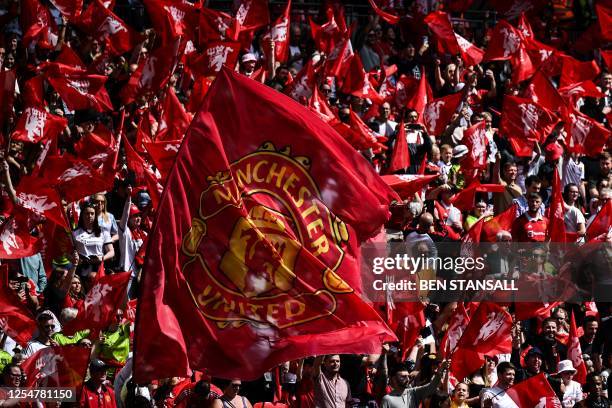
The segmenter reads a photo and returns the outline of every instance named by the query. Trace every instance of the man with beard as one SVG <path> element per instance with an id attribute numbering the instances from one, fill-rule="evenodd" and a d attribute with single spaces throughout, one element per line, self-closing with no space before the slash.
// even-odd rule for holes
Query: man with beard
<path id="1" fill-rule="evenodd" d="M 550 317 L 543 320 L 541 334 L 535 337 L 531 343 L 531 345 L 541 350 L 543 357 L 542 366 L 542 370 L 550 374 L 556 372 L 556 366 L 558 361 L 567 359 L 567 347 L 557 340 L 556 336 L 558 328 L 556 319 L 554 317 Z"/>
<path id="2" fill-rule="evenodd" d="M 319 356 L 315 359 L 314 366 L 314 400 L 316 408 L 344 408 L 348 407 L 351 396 L 350 388 L 348 382 L 340 376 L 340 355 L 335 355 Z"/>
<path id="3" fill-rule="evenodd" d="M 490 388 L 487 388 L 482 391 L 480 396 L 481 402 L 481 408 L 505 408 L 516 407 L 516 403 L 507 395 L 505 391 L 514 385 L 515 374 L 516 370 L 514 365 L 509 362 L 501 362 L 497 367 L 498 381 L 496 385 Z"/>
<path id="4" fill-rule="evenodd" d="M 444 360 L 430 382 L 424 385 L 415 387 L 409 387 L 410 379 L 410 372 L 405 364 L 401 364 L 396 367 L 392 373 L 392 383 L 393 389 L 389 394 L 384 396 L 382 400 L 382 408 L 416 408 L 424 399 L 433 394 L 441 382 L 445 372 L 450 366 L 450 360 Z"/>
<path id="5" fill-rule="evenodd" d="M 515 379 L 515 383 L 519 383 L 532 377 L 539 374 L 541 371 L 543 359 L 543 355 L 541 351 L 536 347 L 532 347 L 527 353 L 524 359 L 525 366 L 516 370 Z M 520 358 L 518 349 L 513 349 L 512 357 L 512 361 L 518 368 L 520 365 Z"/>

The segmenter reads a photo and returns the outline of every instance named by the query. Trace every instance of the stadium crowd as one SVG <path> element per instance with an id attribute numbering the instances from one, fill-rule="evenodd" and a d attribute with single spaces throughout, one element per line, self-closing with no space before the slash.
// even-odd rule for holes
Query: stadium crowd
<path id="1" fill-rule="evenodd" d="M 391 205 L 386 240 L 400 243 L 495 242 L 541 243 L 532 253 L 544 274 L 555 275 L 546 251 L 547 242 L 607 243 L 585 257 L 608 259 L 590 277 L 602 296 L 612 288 L 609 251 L 612 204 L 612 157 L 609 138 L 612 109 L 612 52 L 605 49 L 611 42 L 612 4 L 604 1 L 508 1 L 513 5 L 532 4 L 523 14 L 496 1 L 378 1 L 344 9 L 342 2 L 326 2 L 317 7 L 294 0 L 284 20 L 285 2 L 263 2 L 271 16 L 247 15 L 237 32 L 231 15 L 240 14 L 241 2 L 227 4 L 229 15 L 186 0 L 85 1 L 80 15 L 71 9 L 78 1 L 0 0 L 0 131 L 4 148 L 0 162 L 1 262 L 7 282 L 0 317 L 8 314 L 11 301 L 36 317 L 33 338 L 19 342 L 3 320 L 0 342 L 1 385 L 10 387 L 31 384 L 22 365 L 31 356 L 48 347 L 74 345 L 87 349 L 89 369 L 77 405 L 88 407 L 191 407 L 240 408 L 286 406 L 302 408 L 371 407 L 528 407 L 513 400 L 505 391 L 542 374 L 560 401 L 562 407 L 608 407 L 612 365 L 612 309 L 603 296 L 579 303 L 561 301 L 531 305 L 518 314 L 519 305 L 501 305 L 513 318 L 506 351 L 485 354 L 482 367 L 459 379 L 452 373 L 450 360 L 463 357 L 442 345 L 460 313 L 473 318 L 479 305 L 465 298 L 457 302 L 425 301 L 410 311 L 421 318 L 404 324 L 403 315 L 389 321 L 402 341 L 383 345 L 380 354 L 315 356 L 286 363 L 255 381 L 221 380 L 196 371 L 191 378 L 164 378 L 147 385 L 131 381 L 134 320 L 147 237 L 153 226 L 162 187 L 184 133 L 222 64 L 297 100 L 330 125 L 394 187 L 404 201 Z M 129 271 L 123 295 L 112 308 L 112 320 L 105 328 L 80 326 L 64 332 L 97 288 L 96 282 Z M 0 406 L 20 406 L 21 402 L 6 399 Z M 112 22 L 95 29 L 104 16 Z M 543 397 L 547 388 L 530 387 Z M 501 266 L 497 277 L 512 274 Z M 38 193 L 55 202 L 31 198 Z"/>

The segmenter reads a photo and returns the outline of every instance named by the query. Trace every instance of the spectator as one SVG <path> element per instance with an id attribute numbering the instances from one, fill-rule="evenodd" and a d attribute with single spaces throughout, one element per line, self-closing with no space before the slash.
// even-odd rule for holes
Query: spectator
<path id="1" fill-rule="evenodd" d="M 114 249 L 112 243 L 112 238 L 108 232 L 103 232 L 97 220 L 94 206 L 88 203 L 81 211 L 79 218 L 78 227 L 73 233 L 76 249 L 79 255 L 79 264 L 77 268 L 77 274 L 91 282 L 96 276 L 101 263 L 114 257 Z"/>
<path id="2" fill-rule="evenodd" d="M 482 408 L 506 408 L 515 407 L 516 405 L 506 393 L 507 389 L 514 385 L 515 372 L 515 368 L 513 364 L 509 362 L 501 362 L 497 367 L 498 382 L 495 386 L 483 390 L 480 395 Z"/>
<path id="3" fill-rule="evenodd" d="M 22 352 L 22 355 L 26 358 L 34 354 L 38 351 L 44 348 L 58 345 L 50 336 L 59 330 L 57 319 L 50 311 L 44 311 L 39 314 L 36 319 L 38 331 L 38 336 L 29 342 Z"/>
<path id="4" fill-rule="evenodd" d="M 89 365 L 90 378 L 85 382 L 81 394 L 80 403 L 80 407 L 91 408 L 95 407 L 100 408 L 116 408 L 115 394 L 111 384 L 107 381 L 106 374 L 108 367 L 103 361 L 94 358 Z"/>
<path id="5" fill-rule="evenodd" d="M 602 377 L 596 373 L 592 373 L 587 376 L 586 389 L 588 393 L 587 397 L 575 406 L 586 408 L 608 408 L 610 405 L 609 399 L 604 396 L 604 393 Z"/>
<path id="6" fill-rule="evenodd" d="M 583 399 L 583 393 L 580 384 L 572 380 L 577 371 L 574 368 L 571 360 L 563 360 L 558 363 L 557 372 L 557 376 L 561 377 L 562 382 L 564 389 L 562 400 L 563 408 L 570 408 Z"/>
<path id="7" fill-rule="evenodd" d="M 92 199 L 96 212 L 97 220 L 100 227 L 102 231 L 108 233 L 111 237 L 112 242 L 115 242 L 119 240 L 117 224 L 113 214 L 108 212 L 106 206 L 106 196 L 101 193 L 93 195 Z"/>
<path id="8" fill-rule="evenodd" d="M 382 398 L 382 408 L 416 408 L 428 397 L 432 395 L 440 384 L 444 375 L 450 364 L 450 360 L 444 360 L 441 365 L 429 383 L 421 386 L 414 387 L 410 387 L 410 373 L 408 369 L 405 365 L 399 365 L 392 371 L 393 385 L 393 391 Z"/>
<path id="9" fill-rule="evenodd" d="M 239 394 L 242 383 L 238 378 L 233 380 L 224 382 L 223 391 L 223 395 L 219 398 L 214 400 L 211 408 L 252 408 L 250 401 L 245 397 Z"/>
<path id="10" fill-rule="evenodd" d="M 325 356 L 319 356 L 315 359 L 314 366 L 314 402 L 316 408 L 347 408 L 351 397 L 351 391 L 349 385 L 346 380 L 341 377 L 339 373 L 341 363 L 339 355 L 327 355 Z"/>
<path id="11" fill-rule="evenodd" d="M 542 207 L 542 197 L 537 193 L 530 193 L 528 196 L 528 209 L 514 221 L 512 228 L 512 236 L 516 242 L 542 242 L 546 240 L 546 233 L 548 226 L 548 219 L 542 216 L 540 211 Z"/>

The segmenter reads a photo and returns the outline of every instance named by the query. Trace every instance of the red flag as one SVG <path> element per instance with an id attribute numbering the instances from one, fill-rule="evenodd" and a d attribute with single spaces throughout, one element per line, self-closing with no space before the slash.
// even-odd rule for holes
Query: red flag
<path id="1" fill-rule="evenodd" d="M 127 286 L 130 279 L 130 272 L 124 272 L 103 276 L 98 279 L 88 292 L 83 302 L 79 305 L 77 315 L 74 320 L 70 321 L 63 325 L 62 333 L 69 335 L 73 335 L 76 331 L 88 329 L 94 333 L 92 337 L 96 337 L 99 332 L 106 329 L 109 325 L 116 321 L 116 313 L 117 309 L 123 306 L 123 302 L 127 299 L 126 294 Z"/>
<path id="2" fill-rule="evenodd" d="M 383 11 L 376 3 L 375 0 L 369 0 L 369 2 L 375 13 L 388 23 L 393 25 L 398 23 L 400 19 L 400 16 L 387 12 Z"/>
<path id="3" fill-rule="evenodd" d="M 58 93 L 69 109 L 73 110 L 84 109 L 94 109 L 100 112 L 113 109 L 108 93 L 104 87 L 107 77 L 100 75 L 92 75 L 83 70 L 74 68 L 61 64 L 51 63 L 42 71 L 45 78 Z"/>
<path id="4" fill-rule="evenodd" d="M 195 34 L 194 29 L 198 24 L 198 17 L 195 6 L 188 2 L 182 2 L 170 0 L 145 0 L 144 3 L 147 9 L 149 18 L 150 18 L 154 28 L 161 37 L 162 41 L 162 46 L 173 43 L 173 40 L 181 36 L 187 40 L 195 41 Z"/>
<path id="5" fill-rule="evenodd" d="M 224 65 L 232 69 L 235 67 L 240 49 L 240 45 L 238 42 L 220 41 L 210 41 L 204 47 L 202 53 L 195 53 L 191 54 L 188 60 L 188 64 L 191 70 L 197 75 L 212 76 L 219 72 Z"/>
<path id="6" fill-rule="evenodd" d="M 62 156 L 48 156 L 45 160 L 45 166 L 43 167 L 41 176 L 48 184 L 56 187 L 62 198 L 64 198 L 69 202 L 77 201 L 82 198 L 95 193 L 112 189 L 114 179 L 103 170 L 113 166 L 107 164 L 113 161 L 114 156 L 110 154 L 106 154 L 103 162 L 91 162 L 87 160 L 72 158 L 70 155 L 66 154 Z"/>
<path id="7" fill-rule="evenodd" d="M 463 60 L 467 66 L 475 65 L 480 63 L 484 56 L 484 51 L 475 46 L 460 35 L 455 33 L 450 20 L 448 14 L 440 11 L 436 11 L 429 14 L 424 20 L 431 30 L 436 36 L 438 40 L 438 48 L 441 53 L 447 52 L 453 55 L 460 54 Z"/>
<path id="8" fill-rule="evenodd" d="M 145 147 L 154 164 L 161 174 L 164 181 L 167 177 L 175 160 L 177 154 L 181 144 L 181 140 L 176 140 L 174 141 L 166 141 L 145 143 Z"/>
<path id="9" fill-rule="evenodd" d="M 485 61 L 498 60 L 510 60 L 519 50 L 522 44 L 521 32 L 504 20 L 500 20 L 491 30 L 490 37 L 484 58 Z"/>
<path id="10" fill-rule="evenodd" d="M 191 118 L 187 113 L 175 93 L 173 88 L 170 86 L 166 92 L 166 96 L 163 103 L 161 119 L 160 119 L 157 132 L 155 139 L 157 141 L 171 141 L 182 140 L 185 132 L 190 124 Z"/>
<path id="11" fill-rule="evenodd" d="M 566 121 L 566 130 L 567 132 L 566 145 L 569 151 L 594 157 L 602 153 L 605 146 L 610 136 L 610 131 L 597 121 L 577 111 L 568 114 L 569 120 Z"/>
<path id="12" fill-rule="evenodd" d="M 377 136 L 373 130 L 368 127 L 358 115 L 351 111 L 348 124 L 338 122 L 333 125 L 334 129 L 349 143 L 357 150 L 363 150 L 371 148 L 378 152 L 387 148 L 381 143 L 384 139 Z"/>
<path id="13" fill-rule="evenodd" d="M 349 64 L 353 56 L 355 55 L 353 49 L 350 38 L 343 38 L 335 44 L 329 56 L 325 61 L 324 72 L 325 76 L 335 76 L 339 82 L 344 81 L 344 77 L 345 73 L 350 66 Z"/>
<path id="14" fill-rule="evenodd" d="M 25 347 L 37 328 L 37 325 L 31 312 L 19 299 L 15 293 L 8 285 L 8 264 L 0 265 L 0 329 L 19 344 L 23 347 Z"/>
<path id="15" fill-rule="evenodd" d="M 136 152 L 127 139 L 124 133 L 121 134 L 125 151 L 128 169 L 134 172 L 136 180 L 137 186 L 146 186 L 147 190 L 151 197 L 153 207 L 157 207 L 163 187 L 160 184 L 158 179 L 150 165 Z"/>
<path id="16" fill-rule="evenodd" d="M 290 18 L 291 0 L 288 1 L 282 14 L 277 19 L 271 27 L 269 31 L 264 38 L 269 38 L 275 45 L 274 53 L 275 51 L 275 60 L 282 63 L 286 63 L 289 55 L 290 31 Z"/>
<path id="17" fill-rule="evenodd" d="M 241 0 L 241 2 L 235 17 L 241 27 L 241 31 L 252 31 L 267 25 L 270 23 L 270 19 L 267 0 Z"/>
<path id="18" fill-rule="evenodd" d="M 487 168 L 487 151 L 488 141 L 485 128 L 485 122 L 481 121 L 465 130 L 463 137 L 462 142 L 468 149 L 468 154 L 462 165 L 469 169 L 481 169 L 483 170 Z"/>
<path id="19" fill-rule="evenodd" d="M 11 139 L 31 143 L 37 143 L 45 139 L 54 139 L 67 127 L 68 122 L 65 118 L 57 116 L 47 112 L 44 108 L 29 106 L 24 111 L 20 117 L 11 136 Z"/>
<path id="20" fill-rule="evenodd" d="M 420 191 L 433 181 L 440 177 L 437 175 L 411 175 L 407 174 L 405 175 L 383 175 L 382 178 L 391 188 L 399 194 L 402 199 L 411 199 L 415 193 Z"/>
<path id="21" fill-rule="evenodd" d="M 341 29 L 336 22 L 333 14 L 328 13 L 328 22 L 322 25 L 316 24 L 309 16 L 309 20 L 312 36 L 317 50 L 327 55 L 332 53 L 337 44 L 345 39 L 346 39 L 346 31 Z"/>
<path id="22" fill-rule="evenodd" d="M 565 215 L 565 205 L 563 200 L 562 185 L 557 167 L 555 167 L 552 183 L 552 197 L 551 204 L 548 210 L 549 212 L 547 216 L 550 222 L 548 224 L 548 230 L 546 234 L 548 238 L 550 238 L 551 242 L 566 242 L 565 227 L 565 223 L 564 219 Z"/>
<path id="23" fill-rule="evenodd" d="M 350 94 L 361 90 L 364 86 L 367 80 L 365 71 L 360 56 L 355 53 L 346 64 L 347 67 L 344 73 L 344 77 L 342 79 L 342 85 L 341 90 L 343 93 Z M 368 80 L 368 86 L 370 85 Z"/>
<path id="24" fill-rule="evenodd" d="M 53 48 L 57 44 L 58 36 L 57 29 L 49 11 L 48 7 L 44 6 L 37 0 L 24 0 L 21 4 L 20 22 L 23 31 L 22 46 L 26 48 L 35 40 L 38 46 L 44 48 Z"/>
<path id="25" fill-rule="evenodd" d="M 332 126 L 339 121 L 334 112 L 333 112 L 326 99 L 320 96 L 318 87 L 314 87 L 312 95 L 310 99 L 308 107 L 315 113 L 324 121 Z"/>
<path id="26" fill-rule="evenodd" d="M 569 342 L 567 350 L 567 358 L 572 361 L 572 364 L 577 371 L 573 379 L 574 380 L 584 385 L 586 382 L 587 369 L 584 361 L 582 357 L 582 352 L 579 337 L 578 338 L 574 313 L 572 312 L 570 321 Z"/>
<path id="27" fill-rule="evenodd" d="M 506 96 L 504 100 L 501 125 L 500 128 L 509 139 L 519 139 L 525 141 L 543 141 L 546 136 L 554 129 L 559 120 L 554 113 L 527 99 L 514 96 Z"/>
<path id="28" fill-rule="evenodd" d="M 479 180 L 475 180 L 475 181 L 455 195 L 451 199 L 451 203 L 456 207 L 463 211 L 468 211 L 472 209 L 474 205 L 475 195 L 478 192 L 504 192 L 504 186 L 497 184 L 480 184 Z"/>
<path id="29" fill-rule="evenodd" d="M 392 326 L 399 340 L 402 351 L 402 361 L 406 359 L 411 349 L 414 345 L 421 331 L 425 326 L 426 322 L 424 314 L 424 305 L 420 302 L 398 302 L 394 304 L 393 315 L 393 321 Z"/>
<path id="30" fill-rule="evenodd" d="M 27 217 L 23 214 L 17 213 L 3 221 L 0 225 L 0 259 L 18 259 L 34 255 L 38 250 L 38 239 L 30 235 Z"/>
<path id="31" fill-rule="evenodd" d="M 559 94 L 568 101 L 568 104 L 575 106 L 578 99 L 582 97 L 599 98 L 606 97 L 598 88 L 593 81 L 588 80 L 564 87 L 559 89 Z"/>
<path id="32" fill-rule="evenodd" d="M 69 256 L 73 251 L 71 231 L 54 223 L 47 222 L 42 225 L 40 240 L 40 252 L 45 266 L 45 270 L 52 270 L 52 261 L 56 258 L 62 256 Z"/>
<path id="33" fill-rule="evenodd" d="M 551 311 L 563 302 L 542 303 L 540 302 L 515 302 L 515 316 L 517 320 L 527 320 L 536 317 L 541 321 L 543 319 L 551 316 Z"/>
<path id="34" fill-rule="evenodd" d="M 527 39 L 533 38 L 535 37 L 530 23 L 527 18 L 525 12 L 522 12 L 517 23 L 517 28 L 524 38 Z"/>
<path id="35" fill-rule="evenodd" d="M 296 76 L 292 83 L 286 87 L 284 93 L 299 102 L 304 104 L 311 97 L 313 89 L 316 85 L 315 71 L 314 69 L 312 60 L 308 60 L 308 61 Z"/>
<path id="36" fill-rule="evenodd" d="M 586 231 L 586 238 L 587 242 L 589 242 L 597 239 L 601 240 L 601 236 L 605 237 L 609 234 L 612 229 L 612 200 L 608 199 L 607 201 L 599 211 L 589 225 Z"/>
<path id="37" fill-rule="evenodd" d="M 44 216 L 55 223 L 63 227 L 68 227 L 59 195 L 54 189 L 50 187 L 46 180 L 41 178 L 30 176 L 26 176 L 21 178 L 16 190 L 19 205 L 31 211 L 40 216 Z"/>
<path id="38" fill-rule="evenodd" d="M 156 49 L 148 58 L 140 63 L 137 69 L 132 75 L 120 94 L 123 102 L 128 103 L 134 100 L 136 97 L 156 92 L 165 86 L 168 80 L 173 73 L 179 60 L 180 54 L 180 38 L 170 44 Z"/>
<path id="39" fill-rule="evenodd" d="M 513 223 L 516 218 L 516 204 L 513 204 L 504 211 L 484 223 L 483 227 L 482 236 L 482 240 L 486 242 L 496 242 L 496 236 L 498 232 L 502 231 L 506 231 L 510 232 L 512 228 Z"/>
<path id="40" fill-rule="evenodd" d="M 238 39 L 239 25 L 237 21 L 231 16 L 225 13 L 204 7 L 200 7 L 199 34 L 199 42 L 202 44 L 213 41 L 235 41 Z"/>
<path id="41" fill-rule="evenodd" d="M 46 347 L 33 354 L 21 364 L 22 370 L 26 376 L 27 380 L 25 385 L 28 387 L 63 387 L 76 389 L 78 394 L 80 392 L 88 366 L 91 352 L 90 348 L 84 347 L 77 345 L 71 345 L 69 346 L 58 346 Z"/>
<path id="42" fill-rule="evenodd" d="M 563 62 L 560 83 L 560 89 L 576 83 L 594 79 L 600 72 L 600 69 L 594 60 L 583 62 L 577 60 L 569 56 L 563 56 Z"/>
<path id="43" fill-rule="evenodd" d="M 597 22 L 600 29 L 600 33 L 602 40 L 607 41 L 612 41 L 612 7 L 608 4 L 598 4 L 595 6 L 597 15 Z"/>
<path id="44" fill-rule="evenodd" d="M 561 403 L 547 380 L 545 372 L 539 374 L 512 386 L 506 390 L 506 394 L 516 403 L 518 407 L 525 407 L 560 408 L 562 407 Z"/>
<path id="45" fill-rule="evenodd" d="M 405 127 L 403 121 L 401 121 L 398 126 L 398 130 L 395 143 L 392 154 L 388 170 L 389 173 L 393 173 L 397 171 L 407 169 L 410 165 L 410 154 L 406 137 Z"/>
<path id="46" fill-rule="evenodd" d="M 502 308 L 496 304 L 488 302 L 481 302 L 479 307 L 470 317 L 469 323 L 460 339 L 452 356 L 452 361 L 450 370 L 457 379 L 461 380 L 479 369 L 485 362 L 484 356 L 510 353 L 512 349 L 511 331 L 512 323 L 512 317 Z"/>
<path id="47" fill-rule="evenodd" d="M 185 376 L 191 369 L 207 369 L 210 375 L 250 379 L 283 362 L 306 355 L 336 352 L 360 353 L 378 351 L 381 342 L 395 338 L 375 312 L 356 295 L 359 287 L 356 259 L 358 243 L 377 233 L 388 216 L 388 203 L 397 197 L 372 170 L 368 163 L 307 109 L 263 85 L 225 69 L 221 71 L 188 131 L 168 181 L 158 212 L 172 217 L 156 224 L 150 236 L 135 336 L 135 378 L 139 381 L 169 375 Z M 218 308 L 223 297 L 227 302 L 225 307 Z M 346 204 L 359 201 L 359 207 Z"/>
<path id="48" fill-rule="evenodd" d="M 500 15 L 507 19 L 511 20 L 518 17 L 526 13 L 530 15 L 537 15 L 542 9 L 548 5 L 548 2 L 544 0 L 513 0 L 509 1 L 505 0 L 491 0 L 489 3 Z"/>
<path id="49" fill-rule="evenodd" d="M 549 79 L 539 70 L 533 77 L 526 89 L 525 89 L 523 97 L 529 99 L 534 103 L 552 112 L 559 111 L 566 105 L 563 99 L 559 94 L 556 88 L 551 83 Z"/>
<path id="50" fill-rule="evenodd" d="M 450 122 L 452 116 L 458 109 L 463 99 L 463 93 L 455 93 L 429 102 L 425 107 L 422 117 L 429 133 L 435 135 L 441 135 L 442 133 Z"/>
<path id="51" fill-rule="evenodd" d="M 419 123 L 424 123 L 423 121 L 424 111 L 427 103 L 433 100 L 433 94 L 428 82 L 427 83 L 425 71 L 423 70 L 417 86 L 411 90 L 406 89 L 407 98 L 405 106 L 410 109 L 414 109 L 419 115 Z"/>
<path id="52" fill-rule="evenodd" d="M 44 89 L 43 91 L 44 78 L 40 75 L 38 75 L 26 81 L 23 87 L 22 94 L 23 101 L 26 106 L 45 106 L 46 102 L 44 99 Z"/>
<path id="53" fill-rule="evenodd" d="M 110 10 L 104 6 L 100 0 L 94 0 L 87 9 L 75 23 L 79 28 L 98 40 L 102 43 L 106 43 L 110 48 L 114 55 L 120 55 L 133 49 L 138 42 L 142 41 L 143 37 L 124 22 Z"/>
<path id="54" fill-rule="evenodd" d="M 192 89 L 192 92 L 190 98 L 185 107 L 187 111 L 193 113 L 197 111 L 202 103 L 207 92 L 209 88 L 212 83 L 212 80 L 204 76 L 200 76 L 196 81 Z"/>
<path id="55" fill-rule="evenodd" d="M 441 358 L 445 359 L 450 358 L 469 323 L 470 319 L 462 302 L 458 302 L 457 307 L 450 318 L 449 321 L 447 330 L 440 344 L 440 350 Z"/>
<path id="56" fill-rule="evenodd" d="M 82 10 L 83 4 L 83 0 L 49 0 L 52 5 L 63 15 L 68 18 L 71 19 L 80 15 Z"/>

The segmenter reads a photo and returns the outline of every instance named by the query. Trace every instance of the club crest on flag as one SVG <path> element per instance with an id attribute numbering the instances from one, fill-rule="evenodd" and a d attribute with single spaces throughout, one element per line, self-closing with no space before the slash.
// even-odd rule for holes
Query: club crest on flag
<path id="1" fill-rule="evenodd" d="M 335 273 L 345 255 L 341 245 L 349 240 L 347 226 L 323 205 L 319 189 L 309 173 L 310 161 L 307 157 L 292 157 L 289 147 L 277 150 L 272 143 L 266 142 L 258 150 L 237 160 L 230 165 L 231 169 L 208 178 L 209 184 L 200 197 L 199 217 L 192 218 L 192 227 L 183 239 L 182 250 L 189 260 L 183 264 L 183 272 L 195 301 L 203 314 L 221 327 L 249 324 L 260 326 L 272 325 L 281 328 L 297 325 L 332 314 L 337 307 L 335 294 L 349 293 L 354 290 Z M 303 284 L 293 271 L 299 272 L 307 256 L 312 256 L 333 267 L 321 270 L 320 286 L 313 288 Z M 219 224 L 233 224 L 227 237 L 226 250 L 217 257 L 206 251 L 215 242 L 206 235 L 209 225 Z M 264 205 L 269 200 L 273 200 L 283 207 L 281 211 Z M 248 211 L 247 216 L 234 210 L 241 207 Z"/>

